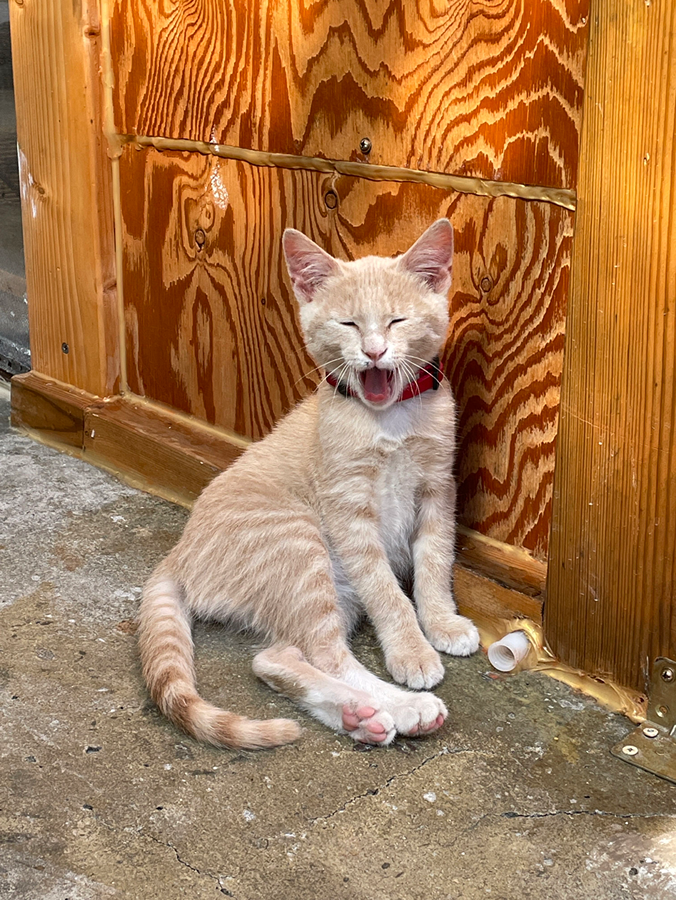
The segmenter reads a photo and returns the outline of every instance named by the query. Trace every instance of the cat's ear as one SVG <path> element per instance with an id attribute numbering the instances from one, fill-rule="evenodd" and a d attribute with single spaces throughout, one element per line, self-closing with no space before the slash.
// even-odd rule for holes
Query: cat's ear
<path id="1" fill-rule="evenodd" d="M 446 294 L 450 287 L 454 245 L 454 235 L 453 228 L 449 220 L 445 218 L 439 220 L 429 227 L 408 251 L 399 258 L 399 266 L 419 277 L 427 284 L 429 288 L 437 293 Z"/>
<path id="2" fill-rule="evenodd" d="M 287 266 L 295 293 L 299 301 L 312 302 L 317 289 L 327 277 L 338 274 L 340 270 L 339 263 L 310 239 L 297 230 L 288 228 L 284 231 L 282 243 Z"/>

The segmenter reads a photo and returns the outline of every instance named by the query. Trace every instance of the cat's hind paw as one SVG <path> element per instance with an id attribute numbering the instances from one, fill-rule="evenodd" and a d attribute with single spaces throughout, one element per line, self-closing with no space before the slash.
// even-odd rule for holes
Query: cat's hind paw
<path id="1" fill-rule="evenodd" d="M 377 710 L 370 706 L 359 706 L 351 704 L 344 704 L 342 712 L 342 726 L 354 740 L 363 743 L 370 743 L 384 746 L 392 742 L 396 734 L 396 728 L 393 718 L 389 713 Z"/>
<path id="2" fill-rule="evenodd" d="M 446 707 L 442 701 L 432 693 L 405 694 L 403 700 L 390 708 L 398 733 L 404 736 L 411 737 L 421 736 L 435 731 L 442 726 L 448 714 Z"/>
<path id="3" fill-rule="evenodd" d="M 425 629 L 426 636 L 434 648 L 444 653 L 456 656 L 470 656 L 478 650 L 480 643 L 480 638 L 477 628 L 468 618 L 458 615 L 452 615 L 442 623 L 436 623 Z"/>

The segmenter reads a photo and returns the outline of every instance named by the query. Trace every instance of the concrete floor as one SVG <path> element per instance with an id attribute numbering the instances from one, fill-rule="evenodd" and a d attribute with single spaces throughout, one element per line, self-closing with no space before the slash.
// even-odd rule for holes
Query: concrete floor
<path id="1" fill-rule="evenodd" d="M 144 579 L 178 537 L 187 515 L 183 510 L 129 488 L 85 464 L 38 445 L 8 429 L 8 396 L 0 390 L 0 735 L 0 895 L 31 900 L 76 900 L 234 897 L 238 900 L 366 898 L 389 900 L 511 898 L 663 898 L 676 895 L 676 788 L 610 757 L 609 749 L 632 726 L 545 676 L 528 674 L 493 680 L 485 656 L 447 662 L 447 677 L 438 691 L 451 710 L 451 724 L 436 736 L 366 752 L 307 718 L 301 742 L 272 752 L 225 752 L 198 745 L 162 719 L 147 698 L 140 675 L 132 623 Z M 257 681 L 249 669 L 255 641 L 203 625 L 196 632 L 199 680 L 204 696 L 252 716 L 303 716 Z M 368 630 L 355 642 L 361 659 L 381 671 L 380 655 Z"/>

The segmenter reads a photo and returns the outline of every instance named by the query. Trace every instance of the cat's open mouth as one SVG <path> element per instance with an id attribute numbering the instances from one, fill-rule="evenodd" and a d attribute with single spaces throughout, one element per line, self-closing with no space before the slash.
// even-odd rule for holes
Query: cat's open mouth
<path id="1" fill-rule="evenodd" d="M 392 395 L 393 389 L 394 371 L 390 370 L 375 367 L 364 370 L 359 373 L 365 399 L 373 403 L 381 403 L 390 399 Z"/>

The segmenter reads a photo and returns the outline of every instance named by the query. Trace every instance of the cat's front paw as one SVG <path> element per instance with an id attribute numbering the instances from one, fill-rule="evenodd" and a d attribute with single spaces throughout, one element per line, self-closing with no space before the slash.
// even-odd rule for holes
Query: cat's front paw
<path id="1" fill-rule="evenodd" d="M 417 690 L 428 689 L 439 683 L 443 679 L 445 672 L 443 664 L 438 654 L 429 643 L 421 641 L 420 645 L 414 647 L 398 648 L 386 654 L 386 666 L 395 681 Z"/>
<path id="2" fill-rule="evenodd" d="M 480 640 L 477 628 L 468 618 L 458 615 L 450 615 L 442 622 L 436 622 L 427 626 L 424 630 L 427 637 L 433 647 L 442 652 L 457 656 L 469 656 L 476 652 L 479 647 Z"/>

